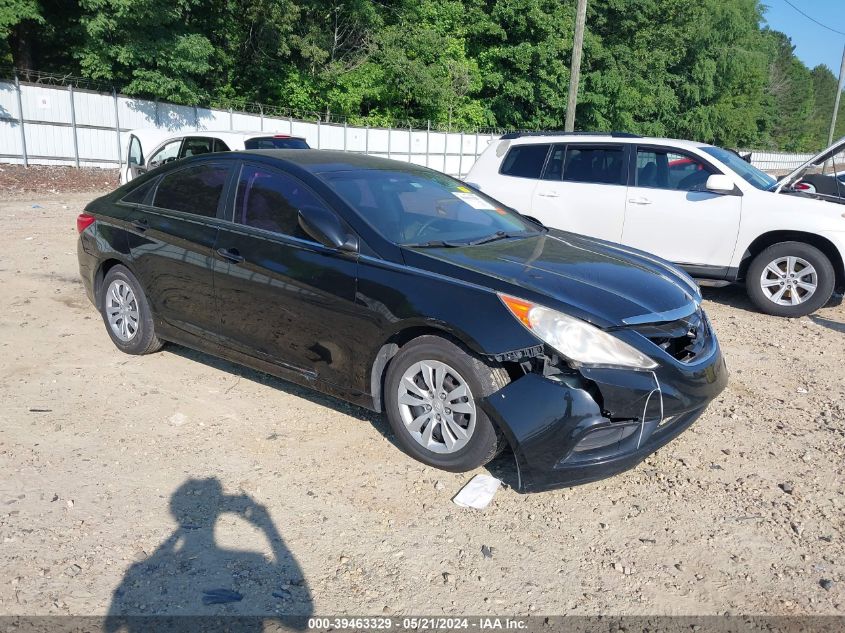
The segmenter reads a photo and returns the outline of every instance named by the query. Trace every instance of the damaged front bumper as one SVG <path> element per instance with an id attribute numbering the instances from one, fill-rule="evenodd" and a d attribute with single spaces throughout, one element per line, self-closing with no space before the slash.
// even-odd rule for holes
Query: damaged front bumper
<path id="1" fill-rule="evenodd" d="M 518 489 L 522 492 L 533 492 L 585 483 L 608 477 L 633 467 L 690 426 L 726 385 L 728 372 L 718 344 L 713 336 L 710 352 L 689 365 L 668 359 L 652 371 L 586 368 L 550 376 L 539 373 L 527 373 L 484 400 L 482 407 L 505 434 L 515 454 L 519 478 Z"/>

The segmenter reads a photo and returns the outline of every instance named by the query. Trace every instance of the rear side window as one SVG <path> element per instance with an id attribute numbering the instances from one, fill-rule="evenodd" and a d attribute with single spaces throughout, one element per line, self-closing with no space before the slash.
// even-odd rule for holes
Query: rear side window
<path id="1" fill-rule="evenodd" d="M 626 181 L 625 176 L 625 153 L 623 147 L 597 147 L 577 146 L 569 145 L 567 150 L 562 180 L 573 182 L 623 185 Z"/>
<path id="2" fill-rule="evenodd" d="M 235 203 L 235 222 L 248 226 L 305 240 L 314 241 L 299 227 L 298 218 L 299 211 L 315 207 L 325 209 L 325 205 L 314 193 L 298 180 L 290 175 L 256 166 L 245 165 L 241 172 Z"/>
<path id="3" fill-rule="evenodd" d="M 180 153 L 180 157 L 188 157 L 212 152 L 214 139 L 205 137 L 190 137 L 185 139 Z"/>
<path id="4" fill-rule="evenodd" d="M 561 180 L 565 153 L 565 145 L 555 145 L 553 148 L 545 169 L 543 173 L 543 180 Z"/>
<path id="5" fill-rule="evenodd" d="M 154 197 L 154 207 L 178 211 L 206 217 L 215 217 L 229 170 L 227 166 L 216 164 L 202 164 L 172 172 L 164 176 L 161 180 Z"/>
<path id="6" fill-rule="evenodd" d="M 225 142 L 219 139 L 214 139 L 213 152 L 226 152 L 230 151 L 230 149 Z"/>
<path id="7" fill-rule="evenodd" d="M 302 139 L 286 137 L 274 137 L 260 137 L 247 139 L 244 144 L 245 150 L 264 149 L 309 149 L 309 145 Z"/>
<path id="8" fill-rule="evenodd" d="M 505 158 L 500 169 L 500 173 L 504 175 L 527 178 L 539 179 L 545 162 L 546 157 L 550 148 L 550 144 L 538 144 L 536 145 L 519 145 L 511 148 Z"/>
<path id="9" fill-rule="evenodd" d="M 126 203 L 137 204 L 144 204 L 149 193 L 158 179 L 153 178 L 136 187 L 123 197 L 121 201 Z"/>

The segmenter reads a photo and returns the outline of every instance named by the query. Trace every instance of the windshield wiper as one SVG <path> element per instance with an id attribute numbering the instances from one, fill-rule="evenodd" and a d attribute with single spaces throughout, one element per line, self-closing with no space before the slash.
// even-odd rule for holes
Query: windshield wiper
<path id="1" fill-rule="evenodd" d="M 451 247 L 456 247 L 465 246 L 467 243 L 452 242 L 441 240 L 434 240 L 420 243 L 408 243 L 402 244 L 402 246 L 412 248 L 428 248 Z"/>
<path id="2" fill-rule="evenodd" d="M 467 242 L 466 245 L 471 246 L 479 245 L 505 239 L 529 237 L 540 233 L 538 232 L 531 232 L 509 233 L 503 231 L 499 231 L 491 235 Z"/>

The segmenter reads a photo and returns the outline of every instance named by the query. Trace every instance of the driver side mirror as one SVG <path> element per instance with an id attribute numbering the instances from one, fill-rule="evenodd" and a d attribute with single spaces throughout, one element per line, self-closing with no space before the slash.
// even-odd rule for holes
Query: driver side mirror
<path id="1" fill-rule="evenodd" d="M 733 181 L 729 176 L 722 174 L 711 174 L 708 178 L 705 186 L 707 191 L 722 194 L 728 194 L 733 192 L 735 188 L 735 185 Z"/>
<path id="2" fill-rule="evenodd" d="M 314 206 L 306 206 L 298 210 L 298 224 L 305 233 L 322 245 L 346 252 L 358 252 L 359 245 L 358 238 L 348 230 L 337 216 L 325 208 Z"/>

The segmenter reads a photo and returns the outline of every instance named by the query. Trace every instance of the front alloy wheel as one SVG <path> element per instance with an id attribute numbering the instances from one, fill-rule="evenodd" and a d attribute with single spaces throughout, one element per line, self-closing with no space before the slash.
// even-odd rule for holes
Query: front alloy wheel
<path id="1" fill-rule="evenodd" d="M 503 367 L 474 355 L 460 345 L 439 336 L 425 335 L 406 343 L 389 363 L 384 382 L 384 402 L 385 412 L 397 442 L 405 452 L 428 465 L 455 472 L 465 472 L 489 462 L 505 445 L 502 435 L 480 406 L 483 399 L 506 386 L 511 380 Z"/>
<path id="2" fill-rule="evenodd" d="M 817 248 L 809 244 L 798 242 L 782 242 L 769 247 L 755 257 L 748 269 L 746 281 L 749 296 L 755 305 L 763 312 L 777 316 L 798 317 L 810 314 L 827 303 L 833 292 L 835 281 L 835 272 L 829 259 Z"/>
<path id="3" fill-rule="evenodd" d="M 475 429 L 476 419 L 476 407 L 474 399 L 465 379 L 451 366 L 437 360 L 424 360 L 410 366 L 404 373 L 398 387 L 397 396 L 401 418 L 412 438 L 423 447 L 435 453 L 453 453 L 462 449 L 470 440 Z"/>

